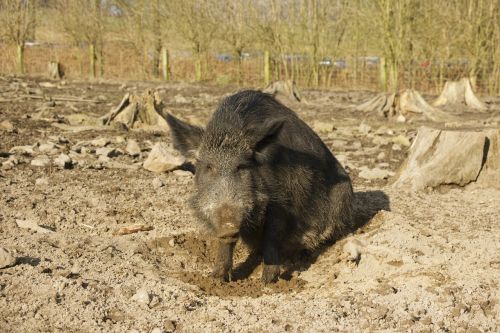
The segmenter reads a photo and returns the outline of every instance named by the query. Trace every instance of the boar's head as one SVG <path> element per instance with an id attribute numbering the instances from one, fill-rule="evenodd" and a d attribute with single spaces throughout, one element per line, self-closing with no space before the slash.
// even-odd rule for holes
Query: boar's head
<path id="1" fill-rule="evenodd" d="M 242 225 L 252 228 L 252 224 L 259 220 L 269 199 L 263 190 L 267 185 L 262 174 L 266 164 L 272 163 L 273 154 L 278 148 L 277 139 L 286 121 L 278 118 L 251 117 L 252 110 L 267 106 L 258 104 L 260 100 L 246 99 L 232 96 L 222 102 L 205 129 L 191 125 L 176 118 L 169 114 L 167 118 L 175 148 L 186 157 L 195 161 L 195 193 L 190 202 L 198 218 L 207 224 L 219 238 L 235 241 Z"/>

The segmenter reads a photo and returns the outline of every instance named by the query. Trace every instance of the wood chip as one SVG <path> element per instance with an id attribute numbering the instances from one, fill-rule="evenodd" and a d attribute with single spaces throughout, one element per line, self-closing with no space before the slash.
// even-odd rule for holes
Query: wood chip
<path id="1" fill-rule="evenodd" d="M 154 229 L 152 228 L 154 227 L 141 224 L 134 224 L 136 225 L 132 225 L 119 228 L 118 230 L 113 233 L 113 235 L 123 235 L 130 234 L 142 231 L 149 231 Z"/>

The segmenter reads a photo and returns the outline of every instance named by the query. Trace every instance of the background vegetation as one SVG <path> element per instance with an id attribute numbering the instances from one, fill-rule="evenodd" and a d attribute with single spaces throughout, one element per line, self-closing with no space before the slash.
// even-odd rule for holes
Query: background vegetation
<path id="1" fill-rule="evenodd" d="M 477 90 L 492 94 L 500 94 L 500 0 L 206 0 L 1 0 L 0 5 L 0 73 L 45 74 L 48 61 L 59 61 L 65 69 L 66 76 L 74 78 L 148 79 L 184 81 L 210 81 L 222 84 L 262 85 L 271 80 L 294 79 L 300 86 L 323 87 L 366 88 L 393 91 L 406 87 L 427 91 L 439 91 L 446 80 L 469 76 Z"/>

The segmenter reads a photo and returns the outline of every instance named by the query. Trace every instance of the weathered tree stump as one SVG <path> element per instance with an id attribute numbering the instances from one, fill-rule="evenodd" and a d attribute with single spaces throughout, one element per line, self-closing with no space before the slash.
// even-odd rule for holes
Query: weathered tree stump
<path id="1" fill-rule="evenodd" d="M 163 105 L 158 93 L 148 90 L 141 95 L 131 94 L 127 93 L 117 107 L 104 116 L 99 119 L 103 125 L 109 125 L 114 122 L 125 124 L 129 128 L 155 129 L 162 130 L 168 130 L 168 125 L 162 113 Z"/>
<path id="2" fill-rule="evenodd" d="M 430 120 L 441 122 L 441 121 L 450 120 L 451 116 L 440 110 L 428 104 L 418 92 L 412 89 L 408 89 L 398 93 L 382 93 L 370 100 L 356 107 L 356 109 L 365 112 L 376 112 L 378 116 L 391 119 L 392 118 L 398 117 L 403 120 L 413 115 L 420 115 Z"/>
<path id="3" fill-rule="evenodd" d="M 483 185 L 488 186 L 500 187 L 500 150 L 499 146 L 500 130 L 496 129 L 478 130 L 445 130 L 421 127 L 410 149 L 409 156 L 398 171 L 396 181 L 392 184 L 396 187 L 408 187 L 413 190 L 421 190 L 429 187 L 433 188 L 443 185 L 455 185 L 464 186 L 473 182 L 479 182 Z"/>
<path id="4" fill-rule="evenodd" d="M 59 62 L 56 62 L 52 61 L 48 63 L 48 74 L 49 78 L 56 80 L 62 79 L 64 75 L 64 73 L 62 67 Z"/>
<path id="5" fill-rule="evenodd" d="M 433 104 L 435 106 L 442 106 L 462 104 L 474 109 L 481 110 L 486 110 L 487 106 L 477 98 L 472 89 L 472 87 L 469 78 L 464 78 L 459 81 L 450 81 L 446 82 L 443 90 L 440 95 L 437 99 Z"/>
<path id="6" fill-rule="evenodd" d="M 265 88 L 263 90 L 264 93 L 267 93 L 272 95 L 279 100 L 285 103 L 288 102 L 301 102 L 301 95 L 294 81 L 290 80 L 286 80 L 284 81 L 276 81 L 270 84 Z"/>

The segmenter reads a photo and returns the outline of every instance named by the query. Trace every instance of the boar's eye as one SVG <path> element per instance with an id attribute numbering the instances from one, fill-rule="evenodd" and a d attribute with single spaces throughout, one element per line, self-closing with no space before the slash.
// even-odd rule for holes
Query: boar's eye
<path id="1" fill-rule="evenodd" d="M 239 171 L 251 168 L 251 166 L 252 166 L 250 162 L 244 162 L 246 163 L 241 163 L 237 165 L 236 170 Z"/>

